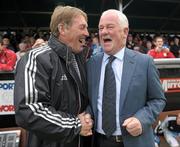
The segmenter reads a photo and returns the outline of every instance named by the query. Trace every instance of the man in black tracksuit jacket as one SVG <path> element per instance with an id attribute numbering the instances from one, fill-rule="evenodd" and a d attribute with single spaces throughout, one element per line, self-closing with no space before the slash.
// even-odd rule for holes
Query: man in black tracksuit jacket
<path id="1" fill-rule="evenodd" d="M 33 49 L 21 58 L 17 65 L 15 76 L 15 81 L 14 98 L 16 110 L 15 111 L 15 116 L 17 124 L 27 130 L 27 140 L 26 147 L 76 147 L 80 146 L 80 135 L 85 136 L 91 135 L 92 120 L 89 115 L 83 113 L 88 103 L 86 84 L 86 79 L 84 67 L 84 62 L 80 52 L 82 51 L 82 43 L 88 34 L 87 29 L 87 17 L 85 13 L 78 8 L 66 6 L 65 7 L 57 6 L 53 13 L 50 26 L 52 34 L 47 44 L 38 48 Z M 78 72 L 74 66 L 74 56 L 78 66 Z"/>

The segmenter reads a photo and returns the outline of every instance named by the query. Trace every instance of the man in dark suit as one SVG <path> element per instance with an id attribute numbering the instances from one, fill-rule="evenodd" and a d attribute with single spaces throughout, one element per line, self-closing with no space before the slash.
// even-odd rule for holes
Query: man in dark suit
<path id="1" fill-rule="evenodd" d="M 154 140 L 152 126 L 160 112 L 162 111 L 166 103 L 166 102 L 159 78 L 158 72 L 153 62 L 153 60 L 150 56 L 133 51 L 126 48 L 126 41 L 129 30 L 128 20 L 124 14 L 117 10 L 106 10 L 101 16 L 99 24 L 99 35 L 101 44 L 105 52 L 90 59 L 87 64 L 88 82 L 88 90 L 91 106 L 89 110 L 94 120 L 94 136 L 95 147 L 154 147 Z M 107 85 L 107 76 L 114 75 L 114 79 L 112 76 Z M 110 97 L 110 101 L 105 102 L 108 97 Z M 110 109 L 115 109 L 112 113 Z M 110 58 L 114 56 L 112 61 Z M 116 100 L 112 100 L 114 96 Z M 111 69 L 111 74 L 108 74 Z M 115 84 L 111 83 L 115 82 Z"/>

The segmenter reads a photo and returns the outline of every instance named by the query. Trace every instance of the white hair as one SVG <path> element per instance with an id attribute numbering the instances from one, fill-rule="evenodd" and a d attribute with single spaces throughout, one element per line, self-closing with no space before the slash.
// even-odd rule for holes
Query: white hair
<path id="1" fill-rule="evenodd" d="M 104 15 L 108 13 L 113 13 L 117 14 L 117 15 L 119 19 L 119 23 L 121 27 L 125 28 L 125 27 L 129 28 L 129 23 L 127 18 L 125 14 L 122 12 L 118 10 L 114 9 L 110 9 L 105 11 L 101 14 Z"/>

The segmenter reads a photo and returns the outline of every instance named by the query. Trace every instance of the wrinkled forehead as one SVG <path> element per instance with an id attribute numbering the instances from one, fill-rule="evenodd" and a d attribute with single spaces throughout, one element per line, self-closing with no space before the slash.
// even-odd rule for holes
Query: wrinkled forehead
<path id="1" fill-rule="evenodd" d="M 72 19 L 72 20 L 73 23 L 77 23 L 82 24 L 82 23 L 87 24 L 87 22 L 86 18 L 82 15 L 78 15 L 76 16 Z"/>
<path id="2" fill-rule="evenodd" d="M 100 20 L 107 19 L 116 19 L 117 21 L 118 17 L 118 14 L 116 13 L 110 12 L 112 11 L 106 11 L 108 12 L 104 12 L 101 17 Z"/>
<path id="3" fill-rule="evenodd" d="M 119 24 L 119 19 L 117 15 L 113 14 L 109 13 L 111 14 L 107 13 L 105 14 L 103 14 L 100 19 L 99 24 L 99 26 L 103 25 L 114 24 Z"/>

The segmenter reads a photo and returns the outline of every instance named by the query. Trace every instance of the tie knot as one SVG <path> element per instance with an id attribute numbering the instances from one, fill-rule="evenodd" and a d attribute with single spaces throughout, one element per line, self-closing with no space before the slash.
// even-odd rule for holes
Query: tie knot
<path id="1" fill-rule="evenodd" d="M 112 63 L 116 57 L 112 55 L 110 56 L 109 57 L 109 63 Z"/>

